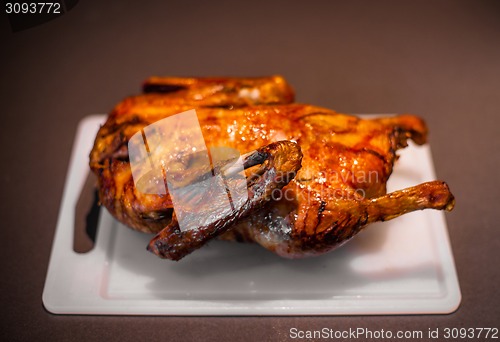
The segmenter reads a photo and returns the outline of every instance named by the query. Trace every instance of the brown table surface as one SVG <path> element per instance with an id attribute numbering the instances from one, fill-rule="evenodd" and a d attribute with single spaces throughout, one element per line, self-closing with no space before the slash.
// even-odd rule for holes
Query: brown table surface
<path id="1" fill-rule="evenodd" d="M 86 1 L 82 0 L 74 9 L 57 19 L 25 31 L 11 33 L 7 18 L 2 14 L 1 29 L 1 180 L 1 335 L 16 339 L 130 340 L 140 337 L 164 340 L 286 340 L 291 327 L 306 330 L 328 328 L 342 329 L 365 327 L 374 330 L 424 330 L 449 327 L 499 327 L 500 307 L 498 256 L 500 249 L 499 211 L 500 127 L 500 3 L 484 1 L 302 2 L 194 2 Z M 260 317 L 199 317 L 67 316 L 49 314 L 42 305 L 42 292 L 75 131 L 79 121 L 88 114 L 106 112 L 125 95 L 138 92 L 141 81 L 149 75 L 212 75 L 257 76 L 278 73 L 284 75 L 294 86 L 299 100 L 350 113 L 384 113 L 409 112 L 421 115 L 429 125 L 432 150 L 438 178 L 448 182 L 457 198 L 457 208 L 446 216 L 463 298 L 459 310 L 449 315 L 386 316 Z"/>

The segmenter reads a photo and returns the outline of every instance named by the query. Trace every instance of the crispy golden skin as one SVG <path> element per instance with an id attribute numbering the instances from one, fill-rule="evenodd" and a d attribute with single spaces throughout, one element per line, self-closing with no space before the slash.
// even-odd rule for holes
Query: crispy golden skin
<path id="1" fill-rule="evenodd" d="M 386 183 L 392 171 L 397 149 L 405 147 L 408 138 L 421 145 L 426 141 L 427 129 L 424 122 L 416 116 L 408 115 L 366 120 L 310 105 L 293 104 L 293 91 L 280 76 L 259 79 L 204 79 L 152 78 L 145 83 L 145 90 L 157 92 L 127 98 L 115 108 L 98 134 L 90 158 L 90 166 L 98 177 L 101 203 L 120 221 L 137 230 L 159 234 L 150 242 L 149 249 L 161 257 L 177 260 L 217 236 L 228 240 L 253 241 L 282 256 L 292 258 L 322 254 L 346 242 L 370 222 L 388 220 L 411 211 L 429 208 L 451 210 L 455 202 L 445 182 L 438 181 L 426 183 L 386 195 Z M 161 119 L 195 107 L 204 137 L 208 146 L 229 146 L 244 154 L 253 151 L 250 155 L 259 160 L 248 167 L 247 175 L 261 163 L 260 178 L 249 185 L 249 198 L 242 210 L 226 217 L 218 217 L 214 224 L 202 226 L 196 231 L 180 232 L 169 195 L 147 195 L 138 191 L 134 185 L 128 160 L 127 141 L 139 130 Z M 198 208 L 209 215 L 218 204 L 216 198 Z M 289 175 L 283 179 L 272 178 L 279 171 Z"/>

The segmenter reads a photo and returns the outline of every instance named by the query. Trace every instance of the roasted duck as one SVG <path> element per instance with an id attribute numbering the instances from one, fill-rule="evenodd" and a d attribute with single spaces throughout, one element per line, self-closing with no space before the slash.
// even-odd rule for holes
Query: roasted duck
<path id="1" fill-rule="evenodd" d="M 100 201 L 115 218 L 134 229 L 156 234 L 147 248 L 162 258 L 178 260 L 214 238 L 258 243 L 267 249 L 287 258 L 297 258 L 323 254 L 345 243 L 369 223 L 388 220 L 409 212 L 428 208 L 452 210 L 455 201 L 446 183 L 437 180 L 387 194 L 386 183 L 392 171 L 398 149 L 407 146 L 408 138 L 419 144 L 426 143 L 427 127 L 421 119 L 410 114 L 367 120 L 314 106 L 293 103 L 293 91 L 282 77 L 238 79 L 151 78 L 144 83 L 144 94 L 127 98 L 115 107 L 98 133 L 90 157 L 90 167 L 97 176 Z M 231 185 L 244 185 L 249 193 L 240 202 L 231 204 L 234 209 L 228 212 L 221 209 L 227 198 L 210 192 L 200 195 L 194 190 L 175 210 L 170 193 L 154 194 L 139 191 L 131 173 L 128 144 L 133 135 L 160 120 L 194 108 L 196 112 L 207 147 L 227 146 L 240 152 L 245 177 L 226 177 L 225 182 Z M 221 160 L 219 164 L 213 163 L 210 170 L 183 172 L 182 166 L 193 162 L 183 161 L 176 177 L 184 185 L 225 169 L 229 162 Z M 181 230 L 177 216 L 181 208 L 188 213 L 186 220 L 193 229 Z M 194 154 L 179 153 L 179 161 L 196 158 Z M 181 140 L 184 132 L 177 132 Z"/>

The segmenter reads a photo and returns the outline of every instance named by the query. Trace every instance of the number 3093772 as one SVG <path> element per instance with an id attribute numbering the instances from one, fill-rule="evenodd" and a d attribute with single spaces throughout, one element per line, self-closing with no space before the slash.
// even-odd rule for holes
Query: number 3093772
<path id="1" fill-rule="evenodd" d="M 57 2 L 26 2 L 22 3 L 14 2 L 7 2 L 5 5 L 5 13 L 10 14 L 43 14 L 41 13 L 50 14 L 61 14 L 61 4 Z"/>

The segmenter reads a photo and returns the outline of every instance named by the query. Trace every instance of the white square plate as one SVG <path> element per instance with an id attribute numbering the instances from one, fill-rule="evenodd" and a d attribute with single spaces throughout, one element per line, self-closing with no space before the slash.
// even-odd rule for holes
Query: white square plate
<path id="1" fill-rule="evenodd" d="M 344 246 L 328 254 L 315 258 L 296 260 L 283 259 L 256 245 L 214 241 L 179 262 L 162 260 L 147 252 L 145 248 L 151 236 L 130 230 L 113 219 L 105 209 L 101 210 L 95 248 L 88 253 L 80 254 L 73 251 L 74 211 L 76 203 L 88 173 L 88 156 L 98 129 L 105 119 L 103 115 L 89 116 L 80 123 L 74 145 L 43 295 L 43 303 L 49 312 L 61 314 L 251 315 L 400 314 L 427 314 L 450 313 L 458 307 L 461 297 L 443 212 L 430 210 L 411 213 L 388 222 L 373 224 Z M 389 191 L 436 179 L 429 146 L 411 145 L 402 151 L 388 185 Z"/>

